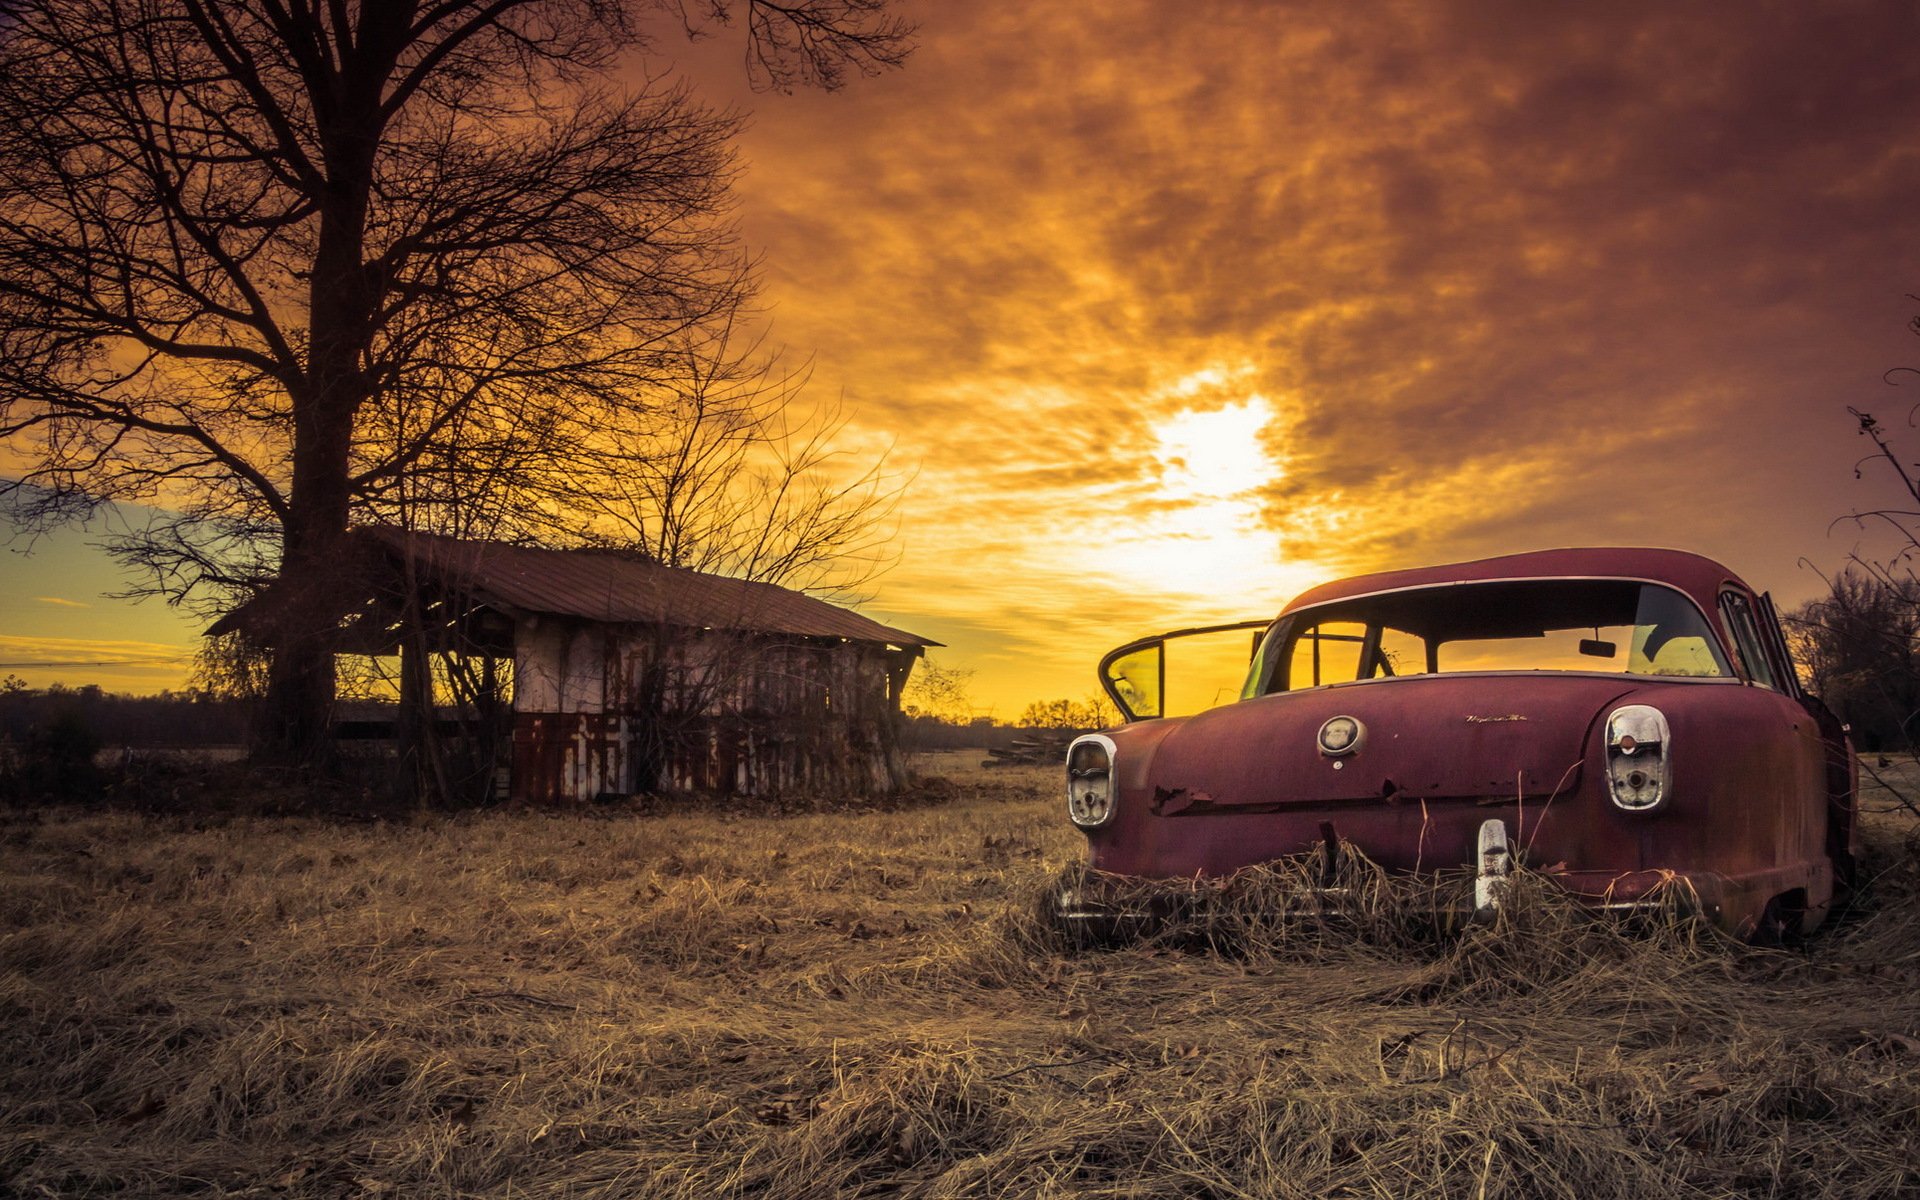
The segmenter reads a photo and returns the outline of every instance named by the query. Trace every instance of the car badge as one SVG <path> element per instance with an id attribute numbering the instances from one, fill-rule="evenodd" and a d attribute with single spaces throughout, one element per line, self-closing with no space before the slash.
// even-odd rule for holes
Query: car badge
<path id="1" fill-rule="evenodd" d="M 1339 757 L 1351 753 L 1357 749 L 1364 735 L 1364 727 L 1356 718 L 1344 715 L 1329 718 L 1320 728 L 1317 735 L 1317 742 L 1322 754 L 1329 757 Z"/>

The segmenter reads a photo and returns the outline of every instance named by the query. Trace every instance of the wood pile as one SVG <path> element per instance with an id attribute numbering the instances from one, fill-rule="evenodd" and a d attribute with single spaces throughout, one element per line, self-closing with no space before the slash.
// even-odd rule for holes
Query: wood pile
<path id="1" fill-rule="evenodd" d="M 1006 748 L 988 748 L 990 757 L 981 764 L 986 767 L 1053 765 L 1063 763 L 1067 747 L 1076 733 L 1072 731 L 1035 730 L 1011 741 Z"/>

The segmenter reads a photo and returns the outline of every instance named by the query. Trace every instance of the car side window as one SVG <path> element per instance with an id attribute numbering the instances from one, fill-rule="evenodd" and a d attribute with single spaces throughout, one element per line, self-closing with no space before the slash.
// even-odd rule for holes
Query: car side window
<path id="1" fill-rule="evenodd" d="M 1721 597 L 1722 612 L 1733 635 L 1739 655 L 1753 682 L 1778 691 L 1780 686 L 1756 625 L 1751 605 L 1746 596 L 1735 592 L 1724 592 Z"/>
<path id="2" fill-rule="evenodd" d="M 1347 621 L 1325 621 L 1306 628 L 1297 634 L 1289 664 L 1287 683 L 1288 690 L 1300 690 L 1324 684 L 1353 681 L 1359 677 L 1359 668 L 1366 632 L 1365 624 Z"/>
<path id="3" fill-rule="evenodd" d="M 1770 594 L 1761 592 L 1756 614 L 1763 638 L 1772 654 L 1776 672 L 1782 683 L 1782 690 L 1797 697 L 1805 695 L 1797 675 L 1796 667 Z"/>
<path id="4" fill-rule="evenodd" d="M 1385 626 L 1379 630 L 1379 640 L 1370 677 L 1392 677 L 1427 673 L 1430 663 L 1430 650 L 1425 641 L 1416 634 Z"/>

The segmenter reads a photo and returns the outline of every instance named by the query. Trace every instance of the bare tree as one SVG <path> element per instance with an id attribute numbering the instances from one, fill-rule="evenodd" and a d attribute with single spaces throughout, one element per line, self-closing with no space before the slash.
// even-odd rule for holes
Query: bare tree
<path id="1" fill-rule="evenodd" d="M 1854 552 L 1843 569 L 1828 580 L 1828 594 L 1800 607 L 1783 619 L 1810 687 L 1849 724 L 1855 741 L 1870 751 L 1897 751 L 1920 757 L 1920 573 L 1920 477 L 1900 454 L 1888 430 L 1870 413 L 1849 407 L 1860 434 L 1875 446 L 1856 466 L 1856 478 L 1875 466 L 1891 472 L 1904 496 L 1893 505 L 1856 511 L 1843 520 L 1893 536 L 1891 549 L 1880 556 Z M 1882 770 L 1891 760 L 1877 754 L 1861 760 L 1861 769 L 1885 787 L 1901 806 L 1920 812 L 1920 799 L 1903 779 Z M 1887 373 L 1889 383 L 1918 371 L 1902 368 Z M 1910 325 L 1920 334 L 1920 317 Z"/>
<path id="2" fill-rule="evenodd" d="M 866 75 L 902 63 L 912 24 L 887 14 L 888 0 L 793 0 L 787 3 L 759 0 L 743 5 L 727 0 L 661 0 L 679 15 L 690 36 L 700 36 L 708 25 L 731 25 L 737 9 L 744 8 L 748 31 L 743 62 L 755 89 L 790 92 L 797 87 L 839 88 L 849 68 Z"/>
<path id="3" fill-rule="evenodd" d="M 861 588 L 893 562 L 891 518 L 907 479 L 888 471 L 886 452 L 863 458 L 837 444 L 847 422 L 837 403 L 813 404 L 804 399 L 807 369 L 783 369 L 777 355 L 759 355 L 757 345 L 735 352 L 724 327 L 716 343 L 684 346 L 676 377 L 655 389 L 644 411 L 628 406 L 615 411 L 589 467 L 577 476 L 576 510 L 592 515 L 600 539 L 641 550 L 660 563 L 784 586 L 843 600 L 856 598 Z"/>
<path id="4" fill-rule="evenodd" d="M 430 505 L 461 472 L 489 470 L 525 495 L 495 511 L 550 522 L 553 475 L 670 372 L 694 331 L 730 320 L 749 292 L 749 268 L 725 219 L 733 117 L 701 107 L 681 86 L 612 87 L 607 72 L 644 40 L 640 4 L 609 0 L 28 0 L 8 6 L 0 50 L 0 436 L 31 468 L 0 487 L 29 529 L 87 513 L 107 500 L 147 499 L 179 515 L 124 541 L 123 555 L 150 570 L 153 589 L 177 599 L 205 585 L 242 595 L 277 577 L 282 604 L 268 686 L 268 738 L 304 756 L 318 750 L 333 686 L 330 628 L 346 527 L 407 509 L 428 522 L 454 519 Z M 745 14 L 751 68 L 761 86 L 825 85 L 902 60 L 908 31 L 875 0 L 660 0 L 695 32 Z"/>
<path id="5" fill-rule="evenodd" d="M 973 669 L 942 666 L 932 656 L 923 659 L 903 694 L 903 710 L 910 718 L 927 718 L 955 725 L 965 724 L 972 719 L 974 710 L 970 690 L 974 673 Z"/>
<path id="6" fill-rule="evenodd" d="M 1844 518 L 1862 529 L 1892 535 L 1892 548 L 1880 555 L 1852 553 L 1845 568 L 1828 580 L 1829 593 L 1788 615 L 1785 621 L 1812 690 L 1829 702 L 1869 750 L 1901 750 L 1911 757 L 1920 757 L 1920 573 L 1920 473 L 1897 449 L 1893 436 L 1872 413 L 1849 407 L 1859 434 L 1874 446 L 1855 466 L 1855 478 L 1863 478 L 1870 467 L 1891 473 L 1902 495 L 1894 504 L 1857 510 Z M 1881 771 L 1891 760 L 1878 754 L 1860 765 L 1904 807 L 1920 813 L 1920 800 L 1903 779 Z M 1889 384 L 1920 374 L 1920 369 L 1901 367 L 1886 372 Z M 1920 316 L 1909 320 L 1909 330 L 1920 335 Z"/>
<path id="7" fill-rule="evenodd" d="M 1920 735 L 1920 581 L 1852 564 L 1830 579 L 1828 595 L 1806 603 L 1784 619 L 1811 689 L 1849 723 L 1855 742 L 1868 751 L 1910 749 Z"/>

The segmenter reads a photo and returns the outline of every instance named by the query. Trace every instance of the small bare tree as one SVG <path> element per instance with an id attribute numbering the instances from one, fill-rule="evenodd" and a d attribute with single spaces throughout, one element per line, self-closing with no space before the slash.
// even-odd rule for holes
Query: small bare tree
<path id="1" fill-rule="evenodd" d="M 654 390 L 646 405 L 621 407 L 576 481 L 578 511 L 590 514 L 599 539 L 640 550 L 664 565 L 683 567 L 849 600 L 894 561 L 892 517 L 907 479 L 888 471 L 885 451 L 865 459 L 839 445 L 847 419 L 837 404 L 813 404 L 804 399 L 807 369 L 783 369 L 778 356 L 734 351 L 724 326 L 716 343 L 683 346 L 677 376 Z"/>
<path id="2" fill-rule="evenodd" d="M 1811 688 L 1851 725 L 1855 741 L 1871 751 L 1898 751 L 1910 757 L 1920 754 L 1920 574 L 1920 478 L 1900 454 L 1885 427 L 1870 413 L 1850 408 L 1859 431 L 1875 448 L 1855 466 L 1858 478 L 1872 465 L 1891 473 L 1908 501 L 1878 508 L 1858 510 L 1843 520 L 1893 535 L 1893 549 L 1881 556 L 1852 553 L 1845 568 L 1830 578 L 1828 594 L 1802 606 L 1784 618 Z M 1862 760 L 1862 769 L 1906 807 L 1920 813 L 1920 799 L 1902 779 L 1883 770 L 1887 760 L 1877 752 Z M 1889 382 L 1920 372 L 1902 368 L 1888 373 Z M 1920 317 L 1911 326 L 1920 334 Z"/>
<path id="3" fill-rule="evenodd" d="M 920 663 L 903 695 L 904 711 L 908 717 L 927 718 L 954 725 L 965 724 L 972 719 L 974 709 L 970 692 L 974 671 L 970 669 L 944 666 L 929 656 Z"/>

